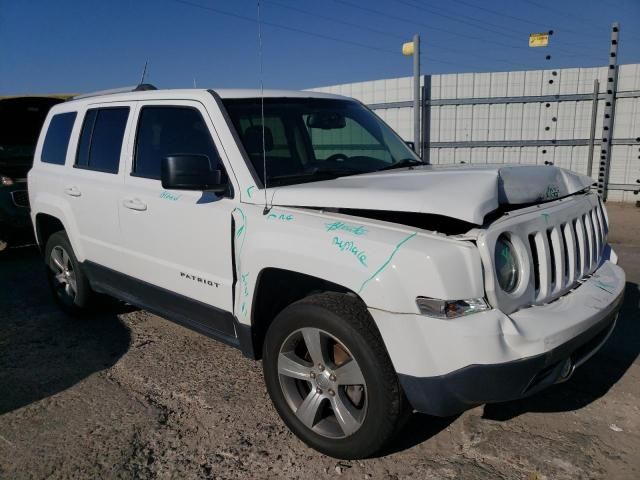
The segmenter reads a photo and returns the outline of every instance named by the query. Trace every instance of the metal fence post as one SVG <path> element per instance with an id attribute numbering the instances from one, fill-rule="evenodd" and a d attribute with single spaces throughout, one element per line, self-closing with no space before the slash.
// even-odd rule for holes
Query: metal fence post
<path id="1" fill-rule="evenodd" d="M 617 22 L 612 25 L 611 34 L 609 62 L 607 73 L 607 77 L 603 124 L 603 130 L 601 148 L 600 164 L 597 188 L 598 193 L 605 202 L 607 198 L 607 190 L 609 179 L 615 109 L 618 74 L 618 63 L 619 25 Z"/>
<path id="2" fill-rule="evenodd" d="M 421 95 L 420 86 L 420 36 L 416 34 L 413 38 L 413 46 L 414 50 L 413 55 L 413 77 L 414 89 L 413 108 L 414 130 L 414 151 L 419 154 L 421 141 L 420 136 L 421 131 L 420 126 L 420 93 Z"/>
<path id="3" fill-rule="evenodd" d="M 420 148 L 420 155 L 423 161 L 430 164 L 430 137 L 431 115 L 431 108 L 430 104 L 431 98 L 431 75 L 425 75 L 423 78 L 422 97 L 421 104 L 422 128 L 422 132 Z"/>
<path id="4" fill-rule="evenodd" d="M 597 119 L 598 101 L 599 89 L 599 80 L 595 78 L 594 83 L 594 88 L 592 104 L 591 123 L 588 155 L 587 172 L 586 172 L 588 176 L 592 176 L 593 164 L 593 159 L 595 140 L 596 127 Z"/>

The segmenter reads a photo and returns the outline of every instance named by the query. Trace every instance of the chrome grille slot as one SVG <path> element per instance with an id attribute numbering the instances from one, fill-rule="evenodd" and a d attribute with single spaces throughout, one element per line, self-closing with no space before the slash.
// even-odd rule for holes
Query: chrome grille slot
<path id="1" fill-rule="evenodd" d="M 597 225 L 597 221 L 595 219 L 595 211 L 591 210 L 588 214 L 590 222 L 592 226 L 593 237 L 594 241 L 593 258 L 592 267 L 595 267 L 597 265 L 600 254 L 600 248 L 599 229 Z"/>
<path id="2" fill-rule="evenodd" d="M 607 231 L 607 227 L 606 223 L 602 209 L 602 205 L 599 201 L 597 207 L 596 205 L 596 210 L 598 218 L 600 223 L 602 234 L 602 239 L 603 247 L 606 243 Z"/>
<path id="3" fill-rule="evenodd" d="M 576 257 L 576 272 L 577 278 L 581 278 L 583 276 L 587 269 L 585 261 L 586 257 L 586 242 L 584 229 L 583 224 L 580 218 L 578 218 L 573 221 L 573 226 L 577 244 Z"/>
<path id="4" fill-rule="evenodd" d="M 549 247 L 549 256 L 550 263 L 549 276 L 550 290 L 551 292 L 554 288 L 556 280 L 556 258 L 554 246 L 551 236 L 552 230 L 547 228 L 546 233 L 546 240 Z"/>
<path id="5" fill-rule="evenodd" d="M 538 287 L 536 293 L 536 302 L 549 296 L 552 290 L 552 269 L 556 267 L 552 265 L 551 260 L 550 245 L 546 234 L 542 232 L 537 232 L 534 234 L 530 235 L 530 244 L 535 251 L 535 256 L 532 250 L 532 254 L 537 260 L 537 266 L 534 266 L 534 275 L 538 274 Z"/>
<path id="6" fill-rule="evenodd" d="M 530 251 L 532 256 L 532 272 L 534 283 L 534 288 L 537 297 L 540 287 L 540 280 L 539 259 L 537 246 L 535 240 L 535 235 L 531 234 L 528 238 Z"/>
<path id="7" fill-rule="evenodd" d="M 552 270 L 552 276 L 551 280 L 553 286 L 552 293 L 557 293 L 566 284 L 565 265 L 567 261 L 566 258 L 566 251 L 563 238 L 561 231 L 562 226 L 560 225 L 548 230 L 547 233 L 550 247 Z"/>
<path id="8" fill-rule="evenodd" d="M 568 222 L 563 225 L 562 230 L 565 241 L 566 255 L 567 284 L 571 284 L 577 279 L 576 265 L 577 267 L 576 259 L 577 261 L 576 244 L 575 235 L 572 222 Z"/>
<path id="9" fill-rule="evenodd" d="M 591 211 L 591 220 L 594 228 L 596 244 L 595 257 L 596 264 L 601 256 L 603 243 L 602 240 L 602 229 L 599 223 L 599 220 L 596 211 L 597 211 L 597 207 Z"/>
<path id="10" fill-rule="evenodd" d="M 583 223 L 586 231 L 587 245 L 586 257 L 585 261 L 587 270 L 585 271 L 590 271 L 592 267 L 595 263 L 594 258 L 595 251 L 594 240 L 594 234 L 593 227 L 591 221 L 590 215 L 588 213 L 582 216 Z"/>

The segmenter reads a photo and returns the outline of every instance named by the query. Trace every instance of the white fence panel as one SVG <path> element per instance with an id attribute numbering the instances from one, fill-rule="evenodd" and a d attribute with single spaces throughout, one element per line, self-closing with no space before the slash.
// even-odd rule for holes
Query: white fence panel
<path id="1" fill-rule="evenodd" d="M 547 162 L 585 174 L 588 172 L 592 125 L 595 120 L 591 177 L 597 179 L 600 166 L 605 96 L 609 71 L 608 67 L 593 67 L 523 71 L 434 75 L 429 78 L 428 107 L 430 126 L 428 136 L 430 162 L 434 164 L 469 163 L 508 163 L 541 164 Z M 629 188 L 640 176 L 640 64 L 619 65 L 609 183 Z M 413 140 L 412 77 L 331 86 L 313 89 L 353 97 L 369 105 L 406 140 Z M 635 201 L 639 198 L 630 191 L 609 190 L 609 200 Z M 597 108 L 593 111 L 594 79 L 599 81 Z"/>

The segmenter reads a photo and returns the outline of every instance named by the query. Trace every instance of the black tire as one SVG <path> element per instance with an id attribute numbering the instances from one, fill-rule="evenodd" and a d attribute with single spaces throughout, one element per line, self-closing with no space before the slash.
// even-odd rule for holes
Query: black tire
<path id="1" fill-rule="evenodd" d="M 80 316 L 88 311 L 92 301 L 93 293 L 88 280 L 77 259 L 65 231 L 60 231 L 51 235 L 46 243 L 45 252 L 45 261 L 48 280 L 50 288 L 56 302 L 61 309 L 67 313 L 74 316 Z M 61 251 L 68 256 L 68 264 L 71 268 L 67 270 L 75 279 L 73 295 L 69 293 L 69 289 L 61 282 L 56 278 L 60 273 L 56 272 L 52 255 L 56 255 Z M 66 285 L 70 285 L 68 281 Z"/>
<path id="2" fill-rule="evenodd" d="M 263 367 L 266 386 L 277 411 L 287 426 L 307 445 L 329 456 L 345 459 L 357 459 L 373 456 L 385 447 L 402 425 L 410 410 L 394 369 L 380 335 L 363 303 L 357 297 L 335 293 L 322 293 L 309 296 L 287 307 L 274 320 L 267 331 L 263 352 Z M 297 416 L 291 403 L 291 392 L 289 376 L 281 376 L 278 369 L 278 359 L 282 349 L 288 350 L 298 332 L 322 331 L 319 338 L 326 338 L 330 342 L 339 342 L 347 349 L 351 359 L 355 360 L 365 384 L 360 390 L 364 392 L 366 411 L 358 429 L 348 435 L 334 413 L 335 423 L 343 433 L 342 438 L 331 438 L 316 431 L 321 422 L 328 423 L 322 416 L 332 416 L 334 401 L 342 394 L 342 400 L 348 400 L 346 390 L 352 386 L 325 390 L 326 378 L 321 386 L 319 380 L 320 374 L 313 373 L 313 379 L 294 379 L 299 390 L 308 384 L 308 390 L 299 391 L 301 397 L 312 396 L 314 392 L 330 392 L 334 397 L 327 397 L 324 407 L 315 407 L 319 413 L 311 423 L 313 430 L 304 424 Z M 331 377 L 336 381 L 340 367 L 334 363 L 332 367 L 326 367 L 327 372 L 333 367 Z M 305 335 L 300 333 L 304 348 L 307 343 Z M 307 350 L 307 359 L 311 357 L 311 351 Z M 301 410 L 302 404 L 298 404 L 297 410 Z M 316 367 L 315 362 L 309 368 Z"/>

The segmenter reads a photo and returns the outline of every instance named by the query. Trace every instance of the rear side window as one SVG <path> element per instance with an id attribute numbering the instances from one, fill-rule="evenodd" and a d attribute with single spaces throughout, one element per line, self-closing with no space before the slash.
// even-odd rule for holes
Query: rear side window
<path id="1" fill-rule="evenodd" d="M 120 158 L 124 134 L 129 113 L 129 107 L 113 107 L 109 108 L 91 109 L 87 111 L 80 136 L 76 158 L 76 166 L 83 168 L 110 173 L 118 173 Z"/>
<path id="2" fill-rule="evenodd" d="M 199 111 L 189 107 L 173 107 L 149 106 L 141 109 L 138 125 L 133 171 L 132 175 L 154 179 L 160 179 L 161 159 L 167 156 L 178 154 L 200 154 L 208 157 L 213 168 L 221 168 L 219 158 L 209 131 Z"/>
<path id="3" fill-rule="evenodd" d="M 41 157 L 42 162 L 60 165 L 64 165 L 68 146 L 71 133 L 76 116 L 76 112 L 69 112 L 58 114 L 53 116 L 50 123 L 46 134 Z"/>

